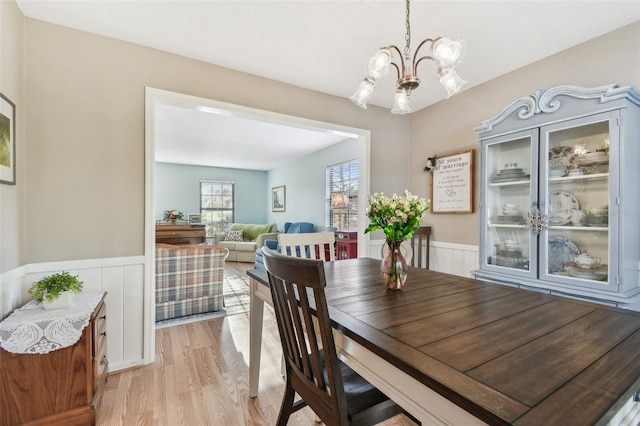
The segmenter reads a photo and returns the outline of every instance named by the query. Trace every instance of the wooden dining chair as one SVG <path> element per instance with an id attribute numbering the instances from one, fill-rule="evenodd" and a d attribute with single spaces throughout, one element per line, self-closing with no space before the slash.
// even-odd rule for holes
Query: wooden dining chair
<path id="1" fill-rule="evenodd" d="M 411 262 L 411 266 L 415 266 L 420 268 L 429 269 L 430 267 L 430 260 L 429 256 L 430 248 L 430 241 L 431 227 L 417 227 L 411 240 L 411 246 L 413 250 L 413 256 Z M 424 260 L 423 257 L 423 251 L 424 253 Z"/>
<path id="2" fill-rule="evenodd" d="M 323 261 L 286 256 L 264 247 L 263 254 L 286 365 L 286 385 L 277 424 L 285 426 L 291 414 L 308 405 L 326 425 L 372 425 L 403 412 L 399 406 L 341 361 L 337 357 L 324 290 L 326 286 Z M 302 398 L 294 402 L 295 392 Z"/>
<path id="3" fill-rule="evenodd" d="M 278 234 L 278 244 L 282 254 L 298 257 L 314 259 L 328 261 L 332 261 L 336 260 L 335 246 L 335 236 L 334 232 L 315 232 L 313 233 L 306 233 Z"/>

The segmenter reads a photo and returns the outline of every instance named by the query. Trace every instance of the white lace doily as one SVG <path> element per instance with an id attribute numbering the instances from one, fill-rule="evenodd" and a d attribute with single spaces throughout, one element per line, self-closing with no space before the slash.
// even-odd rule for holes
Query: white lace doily
<path id="1" fill-rule="evenodd" d="M 90 316 L 103 296 L 104 292 L 83 292 L 73 295 L 71 305 L 65 308 L 45 310 L 42 305 L 33 300 L 16 310 L 0 324 L 0 346 L 8 352 L 26 354 L 43 354 L 74 345 L 80 338 L 84 329 L 89 323 Z"/>

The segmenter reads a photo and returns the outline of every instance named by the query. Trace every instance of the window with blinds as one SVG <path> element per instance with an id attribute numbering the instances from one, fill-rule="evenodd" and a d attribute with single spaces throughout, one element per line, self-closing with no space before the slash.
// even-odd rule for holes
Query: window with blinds
<path id="1" fill-rule="evenodd" d="M 200 185 L 202 224 L 205 224 L 206 232 L 207 237 L 212 237 L 216 233 L 226 232 L 234 221 L 235 213 L 235 201 L 234 182 L 201 180 Z"/>
<path id="2" fill-rule="evenodd" d="M 327 219 L 328 226 L 341 230 L 357 231 L 358 227 L 358 180 L 359 174 L 358 159 L 348 161 L 328 166 L 326 170 L 326 174 L 327 210 L 328 214 Z"/>

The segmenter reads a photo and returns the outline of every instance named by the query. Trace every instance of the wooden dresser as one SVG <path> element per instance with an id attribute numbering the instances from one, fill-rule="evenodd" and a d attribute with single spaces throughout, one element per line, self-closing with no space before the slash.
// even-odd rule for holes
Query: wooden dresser
<path id="1" fill-rule="evenodd" d="M 21 354 L 11 353 L 0 348 L 0 424 L 5 425 L 27 424 L 32 425 L 62 425 L 66 426 L 83 425 L 92 425 L 96 423 L 96 411 L 106 383 L 108 368 L 107 353 L 105 292 L 92 314 L 89 325 L 84 329 L 79 340 L 75 345 L 43 354 Z"/>
<path id="2" fill-rule="evenodd" d="M 200 244 L 206 242 L 206 236 L 205 225 L 192 225 L 188 224 L 180 225 L 165 225 L 156 224 L 156 243 L 161 243 L 177 245 L 194 244 Z"/>

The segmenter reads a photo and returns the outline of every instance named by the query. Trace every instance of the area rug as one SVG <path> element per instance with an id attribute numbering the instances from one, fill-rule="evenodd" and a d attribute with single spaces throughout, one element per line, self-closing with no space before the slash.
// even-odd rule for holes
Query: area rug
<path id="1" fill-rule="evenodd" d="M 224 305 L 223 309 L 219 311 L 193 315 L 179 318 L 175 318 L 156 322 L 156 329 L 164 328 L 179 325 L 221 317 L 245 313 L 249 311 L 249 277 L 233 275 L 224 277 L 223 286 Z"/>
<path id="2" fill-rule="evenodd" d="M 224 288 L 223 292 L 224 296 L 224 310 L 226 311 L 226 315 L 233 315 L 248 312 L 249 310 L 249 277 L 233 275 L 224 278 Z"/>

